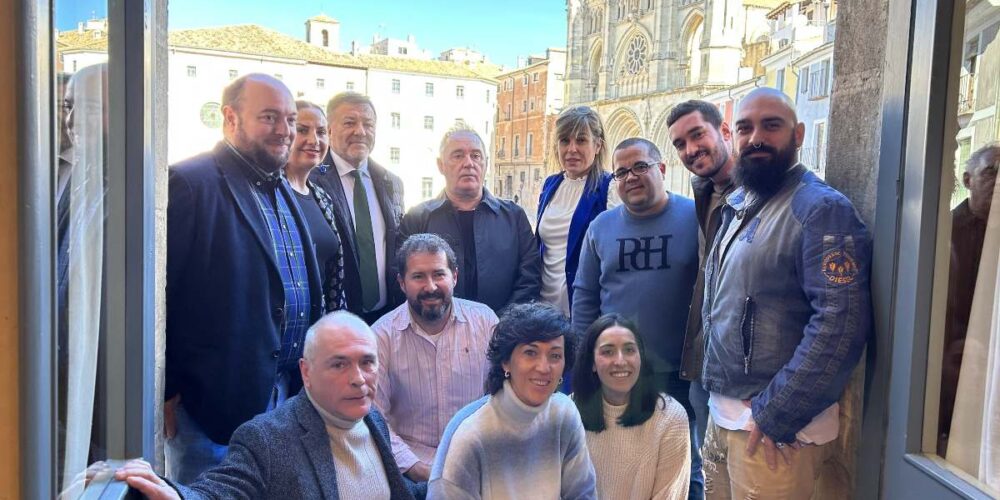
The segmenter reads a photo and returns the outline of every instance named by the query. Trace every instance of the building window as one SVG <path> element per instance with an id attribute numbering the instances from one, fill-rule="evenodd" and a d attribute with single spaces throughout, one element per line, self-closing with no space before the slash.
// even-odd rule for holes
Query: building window
<path id="1" fill-rule="evenodd" d="M 274 77 L 279 80 L 283 80 L 283 75 L 279 73 L 275 73 L 277 74 L 274 74 Z"/>
<path id="2" fill-rule="evenodd" d="M 527 104 L 528 104 L 527 100 L 523 100 L 522 103 L 522 112 L 527 112 Z"/>
<path id="3" fill-rule="evenodd" d="M 527 156 L 531 156 L 533 149 L 533 134 L 529 133 L 527 136 L 525 151 Z"/>
<path id="4" fill-rule="evenodd" d="M 429 177 L 423 177 L 421 180 L 421 191 L 422 199 L 425 200 L 430 199 L 433 195 L 433 178 Z"/>
<path id="5" fill-rule="evenodd" d="M 522 171 L 519 172 L 520 182 L 522 187 L 525 184 L 526 180 L 526 172 L 522 170 Z"/>
<path id="6" fill-rule="evenodd" d="M 458 85 L 460 86 L 456 86 L 456 98 L 461 99 L 465 98 L 464 97 L 464 86 Z"/>
<path id="7" fill-rule="evenodd" d="M 783 91 L 785 82 L 785 70 L 786 69 L 782 68 L 777 71 L 776 78 L 775 88 L 779 90 L 779 91 Z"/>
<path id="8" fill-rule="evenodd" d="M 346 81 L 345 88 L 348 91 L 353 91 L 355 87 L 355 86 L 354 82 L 349 82 L 351 81 L 347 82 Z"/>
<path id="9" fill-rule="evenodd" d="M 555 73 L 555 75 L 554 75 L 556 80 L 563 80 L 563 74 L 561 73 Z"/>
<path id="10" fill-rule="evenodd" d="M 506 119 L 509 120 L 510 120 L 512 113 L 512 104 L 510 103 L 508 103 L 506 113 Z"/>
<path id="11" fill-rule="evenodd" d="M 511 155 L 515 158 L 518 158 L 520 153 L 519 148 L 519 135 L 515 135 L 514 137 L 513 148 L 513 154 Z"/>
<path id="12" fill-rule="evenodd" d="M 539 168 L 535 168 L 534 171 L 534 181 L 540 181 L 542 177 L 541 176 L 541 169 Z"/>
<path id="13" fill-rule="evenodd" d="M 532 77 L 533 82 L 538 82 L 539 80 L 539 73 L 535 72 Z"/>
<path id="14" fill-rule="evenodd" d="M 434 117 L 432 116 L 424 116 L 424 129 L 431 130 L 433 130 L 434 126 Z"/>
<path id="15" fill-rule="evenodd" d="M 646 70 L 646 60 L 648 52 L 648 45 L 645 37 L 636 35 L 630 42 L 626 54 L 626 65 L 623 72 L 628 75 L 636 75 Z"/>
<path id="16" fill-rule="evenodd" d="M 322 46 L 325 47 L 329 47 L 329 34 L 328 30 L 324 29 L 321 33 L 322 37 Z"/>
<path id="17" fill-rule="evenodd" d="M 238 71 L 233 69 L 231 69 L 228 71 L 229 79 L 231 80 L 236 79 L 238 76 Z"/>
<path id="18" fill-rule="evenodd" d="M 432 83 L 425 83 L 425 95 L 428 97 L 433 97 L 434 95 L 434 84 Z"/>
<path id="19" fill-rule="evenodd" d="M 535 101 L 533 98 L 529 103 L 529 109 L 532 111 L 534 111 L 535 107 Z"/>
<path id="20" fill-rule="evenodd" d="M 500 147 L 498 153 L 498 157 L 500 158 L 504 158 L 505 156 L 506 142 L 506 137 L 501 137 L 500 140 Z"/>
<path id="21" fill-rule="evenodd" d="M 459 128 L 467 128 L 466 123 L 463 118 L 456 118 L 454 122 L 454 127 Z"/>
<path id="22" fill-rule="evenodd" d="M 393 79 L 391 83 L 391 90 L 393 94 L 399 94 L 400 92 L 400 80 L 398 79 Z"/>
<path id="23" fill-rule="evenodd" d="M 316 88 L 320 89 L 324 89 L 325 87 L 325 80 L 321 78 L 317 78 L 319 79 L 316 79 Z"/>
<path id="24" fill-rule="evenodd" d="M 399 129 L 401 125 L 401 120 L 400 113 L 391 113 L 391 124 L 392 128 L 397 129 Z"/>
<path id="25" fill-rule="evenodd" d="M 397 53 L 400 55 L 407 55 L 408 53 L 408 49 L 405 47 L 398 47 L 397 49 Z"/>
<path id="26" fill-rule="evenodd" d="M 196 77 L 197 75 L 197 70 L 196 66 L 192 66 L 188 65 L 186 69 L 187 69 L 187 76 L 190 77 Z"/>
<path id="27" fill-rule="evenodd" d="M 522 85 L 525 86 L 528 84 L 529 80 L 529 76 L 526 72 L 523 76 L 522 81 Z"/>
<path id="28" fill-rule="evenodd" d="M 491 98 L 491 92 L 488 88 L 486 91 L 486 102 L 489 103 Z"/>
<path id="29" fill-rule="evenodd" d="M 809 77 L 809 93 L 808 97 L 811 99 L 817 99 L 825 97 L 829 95 L 830 60 L 824 60 L 810 66 Z"/>
<path id="30" fill-rule="evenodd" d="M 400 148 L 396 147 L 390 147 L 390 162 L 393 164 L 399 164 L 400 160 Z"/>

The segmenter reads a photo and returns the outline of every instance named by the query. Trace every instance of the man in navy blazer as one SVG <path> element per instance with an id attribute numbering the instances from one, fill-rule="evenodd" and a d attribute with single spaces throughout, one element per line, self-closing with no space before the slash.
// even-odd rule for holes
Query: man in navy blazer
<path id="1" fill-rule="evenodd" d="M 166 343 L 165 420 L 167 475 L 184 484 L 221 460 L 235 428 L 298 392 L 301 382 L 297 368 L 307 327 L 321 317 L 323 308 L 320 276 L 310 236 L 286 180 L 281 175 L 295 132 L 296 109 L 292 95 L 284 84 L 269 75 L 249 74 L 233 81 L 223 92 L 224 138 L 213 150 L 173 165 L 170 170 L 167 227 Z"/>
<path id="2" fill-rule="evenodd" d="M 387 425 L 373 404 L 378 372 L 377 343 L 374 333 L 361 319 L 348 312 L 338 311 L 325 316 L 307 333 L 305 352 L 299 366 L 305 386 L 302 392 L 273 411 L 255 418 L 236 430 L 226 459 L 187 487 L 174 485 L 156 476 L 148 463 L 134 460 L 116 472 L 116 479 L 125 481 L 151 499 L 199 499 L 234 498 L 279 499 L 299 498 L 335 500 L 361 498 L 411 500 L 418 487 L 401 476 L 392 454 Z"/>
<path id="3" fill-rule="evenodd" d="M 327 191 L 334 200 L 337 228 L 344 240 L 345 274 L 344 286 L 348 310 L 360 316 L 370 325 L 403 301 L 395 280 L 396 272 L 392 269 L 396 250 L 401 243 L 398 227 L 403 215 L 403 185 L 401 179 L 368 157 L 374 145 L 377 117 L 374 106 L 368 97 L 354 92 L 343 92 L 333 97 L 327 105 L 330 145 L 326 168 L 314 170 L 311 179 Z"/>

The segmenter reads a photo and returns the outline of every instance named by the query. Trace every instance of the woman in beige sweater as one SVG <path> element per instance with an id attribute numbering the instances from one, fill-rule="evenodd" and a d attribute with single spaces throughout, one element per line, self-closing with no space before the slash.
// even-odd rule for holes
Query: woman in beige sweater
<path id="1" fill-rule="evenodd" d="M 644 362 L 645 354 L 642 339 L 632 322 L 617 314 L 607 314 L 595 321 L 587 331 L 573 378 L 574 399 L 582 418 L 589 452 L 596 471 L 599 498 L 616 500 L 687 499 L 690 477 L 690 440 L 687 414 L 681 404 L 667 395 L 656 393 L 652 370 Z"/>

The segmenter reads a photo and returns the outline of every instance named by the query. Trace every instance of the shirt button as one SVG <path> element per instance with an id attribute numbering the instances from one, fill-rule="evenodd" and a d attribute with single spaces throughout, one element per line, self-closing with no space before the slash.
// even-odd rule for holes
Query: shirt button
<path id="1" fill-rule="evenodd" d="M 299 316 L 300 318 L 305 316 L 305 313 L 304 312 L 300 312 Z"/>
<path id="2" fill-rule="evenodd" d="M 298 344 L 296 341 L 294 344 L 293 342 L 293 347 L 297 347 L 298 345 Z"/>
<path id="3" fill-rule="evenodd" d="M 294 258 L 295 254 L 294 252 L 290 252 L 289 254 L 292 258 L 293 256 Z"/>

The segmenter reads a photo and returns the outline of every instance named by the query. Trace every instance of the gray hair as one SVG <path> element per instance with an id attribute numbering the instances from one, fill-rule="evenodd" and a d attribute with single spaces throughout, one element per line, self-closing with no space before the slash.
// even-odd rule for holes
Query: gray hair
<path id="1" fill-rule="evenodd" d="M 340 106 L 344 104 L 361 105 L 367 105 L 372 111 L 373 115 L 377 121 L 377 113 L 371 99 L 367 96 L 356 92 L 348 91 L 336 94 L 327 104 L 326 114 L 330 119 L 334 119 L 334 111 Z"/>
<path id="2" fill-rule="evenodd" d="M 971 154 L 966 163 L 966 172 L 973 174 L 978 169 L 990 164 L 990 160 L 992 157 L 995 161 L 1000 158 L 1000 143 L 991 143 L 982 147 Z"/>
<path id="3" fill-rule="evenodd" d="M 463 122 L 459 122 L 449 129 L 443 136 L 439 146 L 439 159 L 443 159 L 445 149 L 449 140 L 455 135 L 462 134 L 468 134 L 473 136 L 479 144 L 482 151 L 485 156 L 485 144 L 480 135 L 472 128 Z"/>
<path id="4" fill-rule="evenodd" d="M 321 318 L 307 330 L 303 346 L 303 358 L 311 362 L 316 348 L 317 337 L 321 330 L 326 330 L 340 328 L 347 329 L 370 338 L 373 344 L 377 343 L 375 335 L 372 329 L 359 317 L 352 313 L 343 310 L 339 310 L 325 315 Z"/>
<path id="5" fill-rule="evenodd" d="M 639 145 L 644 147 L 648 156 L 654 161 L 658 162 L 662 161 L 662 154 L 656 145 L 652 142 L 646 139 L 637 137 L 631 137 L 633 138 L 628 138 L 620 142 L 615 148 L 615 152 L 634 146 Z"/>

